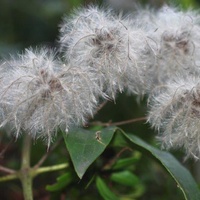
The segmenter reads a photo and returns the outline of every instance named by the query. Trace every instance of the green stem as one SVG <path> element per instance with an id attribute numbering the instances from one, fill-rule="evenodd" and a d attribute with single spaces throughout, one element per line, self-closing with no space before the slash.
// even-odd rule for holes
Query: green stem
<path id="1" fill-rule="evenodd" d="M 24 138 L 22 149 L 22 156 L 21 165 L 21 169 L 18 171 L 13 170 L 0 166 L 1 170 L 11 173 L 11 174 L 6 176 L 0 177 L 0 182 L 8 181 L 16 179 L 20 179 L 22 184 L 24 199 L 25 200 L 33 200 L 32 182 L 33 178 L 42 173 L 60 170 L 68 167 L 69 165 L 68 163 L 64 163 L 56 165 L 51 166 L 43 167 L 38 168 L 38 165 L 32 168 L 30 166 L 30 159 L 31 143 L 31 139 L 29 135 L 26 135 Z M 42 163 L 43 162 L 39 163 L 42 164 Z M 42 161 L 44 160 L 43 158 Z"/>
<path id="2" fill-rule="evenodd" d="M 19 177 L 17 173 L 9 175 L 1 177 L 0 178 L 0 182 L 3 182 L 13 180 L 20 178 Z"/>
<path id="3" fill-rule="evenodd" d="M 30 159 L 31 143 L 31 139 L 29 135 L 27 134 L 24 139 L 22 150 L 22 160 L 20 174 L 20 178 L 22 183 L 24 198 L 24 200 L 33 200 L 32 183 L 32 178 L 30 164 Z"/>
<path id="4" fill-rule="evenodd" d="M 37 169 L 32 168 L 32 172 L 31 172 L 30 176 L 33 178 L 40 174 L 48 172 L 55 171 L 63 169 L 68 168 L 69 164 L 67 163 L 62 163 L 64 164 L 52 165 L 54 166 L 41 167 Z M 22 176 L 20 172 L 16 172 L 16 173 L 9 175 L 5 175 L 7 176 L 0 177 L 0 182 L 8 181 L 17 179 Z"/>
<path id="5" fill-rule="evenodd" d="M 67 163 L 62 163 L 64 164 L 52 165 L 54 166 L 41 167 L 36 170 L 32 173 L 34 173 L 34 176 L 38 176 L 36 175 L 47 172 L 55 171 L 63 169 L 68 167 L 70 165 Z"/>

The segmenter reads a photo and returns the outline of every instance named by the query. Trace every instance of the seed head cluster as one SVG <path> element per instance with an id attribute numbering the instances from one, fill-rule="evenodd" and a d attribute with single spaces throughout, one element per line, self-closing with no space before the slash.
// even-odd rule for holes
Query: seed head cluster
<path id="1" fill-rule="evenodd" d="M 61 129 L 67 131 L 75 126 L 84 125 L 87 121 L 96 111 L 99 102 L 105 99 L 115 99 L 118 93 L 125 91 L 131 94 L 142 96 L 147 95 L 149 108 L 148 117 L 148 122 L 159 131 L 158 139 L 164 148 L 183 148 L 186 152 L 186 157 L 200 158 L 200 71 L 200 15 L 194 11 L 183 11 L 165 6 L 159 10 L 142 9 L 127 16 L 116 14 L 112 9 L 103 9 L 93 6 L 76 10 L 70 17 L 64 17 L 59 29 L 59 49 L 50 51 L 46 46 L 35 50 L 31 48 L 27 49 L 23 53 L 8 60 L 2 61 L 0 67 L 1 76 L 0 83 L 0 125 L 15 133 L 16 138 L 21 133 L 28 133 L 35 139 L 44 137 L 49 145 L 54 135 Z"/>
<path id="2" fill-rule="evenodd" d="M 151 76 L 151 82 L 150 84 L 152 89 L 149 95 L 149 109 L 148 120 L 152 126 L 158 130 L 159 134 L 158 139 L 164 148 L 183 148 L 186 152 L 186 158 L 191 157 L 198 159 L 200 158 L 199 127 L 200 123 L 199 122 L 199 94 L 200 90 L 199 86 L 199 52 L 200 54 L 199 15 L 196 13 L 191 11 L 183 12 L 168 7 L 164 7 L 155 15 L 147 13 L 151 18 L 155 32 L 151 31 L 150 37 L 156 44 L 151 46 L 155 54 L 155 60 L 150 60 L 154 57 L 149 58 L 149 64 L 147 68 L 147 74 Z"/>

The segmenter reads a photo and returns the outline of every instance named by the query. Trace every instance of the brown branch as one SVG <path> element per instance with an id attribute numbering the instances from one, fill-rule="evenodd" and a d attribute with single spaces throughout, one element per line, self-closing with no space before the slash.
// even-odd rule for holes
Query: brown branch
<path id="1" fill-rule="evenodd" d="M 117 160 L 122 154 L 123 153 L 126 151 L 128 151 L 132 152 L 133 150 L 132 149 L 128 147 L 125 147 L 121 149 L 117 154 L 118 155 L 114 155 L 116 156 L 110 160 L 109 161 L 109 162 L 104 165 L 103 170 L 105 170 L 109 169 L 115 164 Z"/>
<path id="2" fill-rule="evenodd" d="M 35 164 L 36 165 L 32 168 L 36 169 L 40 167 L 45 161 L 52 151 L 54 151 L 57 146 L 61 143 L 62 139 L 62 137 L 60 137 L 55 144 L 51 147 L 49 149 L 41 158 L 38 162 L 39 163 Z"/>
<path id="3" fill-rule="evenodd" d="M 0 157 L 1 159 L 4 158 L 4 155 L 7 150 L 14 141 L 14 139 L 12 139 L 0 153 Z"/>
<path id="4" fill-rule="evenodd" d="M 105 123 L 99 122 L 92 122 L 88 124 L 90 125 L 94 125 L 109 126 L 117 126 L 129 124 L 141 121 L 144 121 L 148 118 L 144 117 L 139 117 L 141 118 L 136 118 L 128 120 L 117 122 L 112 122 L 114 123 L 110 122 Z"/>
<path id="5" fill-rule="evenodd" d="M 1 166 L 0 167 L 0 171 L 10 174 L 12 174 L 16 173 L 16 171 L 12 169 Z"/>
<path id="6" fill-rule="evenodd" d="M 102 103 L 102 105 L 101 103 L 97 109 L 95 114 L 101 110 L 108 102 L 109 101 L 106 101 Z"/>

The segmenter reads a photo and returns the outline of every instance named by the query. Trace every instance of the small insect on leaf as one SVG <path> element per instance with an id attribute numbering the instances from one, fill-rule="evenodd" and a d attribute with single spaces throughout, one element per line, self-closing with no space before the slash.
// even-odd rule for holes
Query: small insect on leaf
<path id="1" fill-rule="evenodd" d="M 96 134 L 95 138 L 97 141 L 105 146 L 105 145 L 102 141 L 101 137 L 100 133 L 101 135 L 101 131 L 98 131 L 94 134 Z"/>

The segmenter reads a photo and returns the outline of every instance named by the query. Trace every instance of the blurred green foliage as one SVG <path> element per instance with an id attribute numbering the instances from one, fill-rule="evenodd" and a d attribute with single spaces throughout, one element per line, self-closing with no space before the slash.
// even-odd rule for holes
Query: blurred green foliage
<path id="1" fill-rule="evenodd" d="M 1 0 L 0 3 L 0 51 L 1 55 L 13 52 L 20 51 L 30 46 L 42 45 L 53 46 L 54 48 L 56 40 L 58 36 L 58 24 L 60 23 L 62 15 L 69 13 L 72 8 L 79 5 L 84 2 L 81 0 L 71 1 L 67 0 L 56 0 L 58 1 L 50 0 L 29 0 L 31 1 L 21 0 L 17 1 L 11 0 L 9 1 L 5 0 Z"/>

